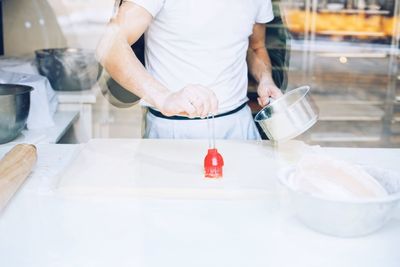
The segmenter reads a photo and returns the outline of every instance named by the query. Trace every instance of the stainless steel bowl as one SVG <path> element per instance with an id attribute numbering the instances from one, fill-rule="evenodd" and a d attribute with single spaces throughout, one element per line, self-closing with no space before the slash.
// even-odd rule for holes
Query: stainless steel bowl
<path id="1" fill-rule="evenodd" d="M 30 106 L 30 93 L 33 89 L 32 87 L 23 85 L 5 84 L 0 84 L 0 144 L 2 144 L 11 141 L 17 137 L 23 129 L 25 127 L 29 112 Z"/>
<path id="2" fill-rule="evenodd" d="M 261 127 L 270 140 L 278 142 L 285 141 L 296 137 L 306 131 L 317 122 L 318 116 L 318 110 L 310 95 L 310 86 L 304 86 L 295 89 L 287 93 L 283 96 L 273 101 L 259 112 L 255 117 L 255 121 L 260 124 Z"/>
<path id="3" fill-rule="evenodd" d="M 107 71 L 103 71 L 99 81 L 99 86 L 104 97 L 108 100 L 110 104 L 119 108 L 129 108 L 136 104 L 140 102 L 140 98 L 136 95 L 127 90 L 118 83 L 109 75 Z"/>
<path id="4" fill-rule="evenodd" d="M 95 58 L 94 52 L 89 50 L 68 48 L 61 48 L 59 49 L 44 49 L 35 51 L 37 68 L 40 74 L 48 78 L 54 90 L 63 91 L 77 91 L 90 89 L 97 81 L 101 74 L 102 68 Z"/>
<path id="5" fill-rule="evenodd" d="M 395 172 L 379 168 L 362 166 L 363 168 L 381 184 L 387 191 L 389 195 L 383 198 L 376 198 L 353 200 L 336 200 L 308 194 L 294 190 L 290 185 L 289 178 L 294 169 L 286 170 L 280 177 L 280 181 L 288 191 L 295 209 L 297 216 L 302 223 L 308 227 L 318 232 L 325 234 L 341 237 L 354 237 L 366 235 L 378 230 L 400 210 L 395 210 L 400 207 L 400 174 Z"/>

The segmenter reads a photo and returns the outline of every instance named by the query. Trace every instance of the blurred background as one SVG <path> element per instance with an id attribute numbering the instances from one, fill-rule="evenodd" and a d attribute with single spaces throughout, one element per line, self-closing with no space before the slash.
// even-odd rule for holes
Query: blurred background
<path id="1" fill-rule="evenodd" d="M 274 63 L 274 75 L 282 89 L 287 91 L 303 85 L 310 85 L 313 98 L 320 111 L 320 119 L 314 127 L 299 138 L 307 143 L 328 146 L 368 147 L 400 147 L 400 97 L 398 65 L 399 61 L 399 13 L 398 0 L 326 0 L 302 1 L 286 0 L 273 2 L 276 19 L 268 25 L 267 44 Z M 25 84 L 35 88 L 31 93 L 31 110 L 26 128 L 10 142 L 25 141 L 57 143 L 74 143 L 85 142 L 91 138 L 142 138 L 143 112 L 136 97 L 125 92 L 93 61 L 93 52 L 102 33 L 113 12 L 115 0 L 1 0 L 0 82 Z M 255 83 L 250 79 L 249 86 L 250 104 L 254 113 L 260 109 L 255 102 Z"/>

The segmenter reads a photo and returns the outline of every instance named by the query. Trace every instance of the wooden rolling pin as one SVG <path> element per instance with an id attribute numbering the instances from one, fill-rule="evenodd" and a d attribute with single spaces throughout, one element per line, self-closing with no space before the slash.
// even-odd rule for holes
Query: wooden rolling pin
<path id="1" fill-rule="evenodd" d="M 34 145 L 23 144 L 19 144 L 12 148 L 0 161 L 0 212 L 4 209 L 8 202 L 23 183 L 31 172 L 37 160 L 37 151 Z"/>

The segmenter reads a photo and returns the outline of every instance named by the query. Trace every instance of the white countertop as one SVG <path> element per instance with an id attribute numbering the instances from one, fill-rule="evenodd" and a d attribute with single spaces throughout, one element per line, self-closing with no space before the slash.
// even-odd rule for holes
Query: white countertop
<path id="1" fill-rule="evenodd" d="M 55 125 L 53 127 L 40 129 L 30 130 L 26 129 L 22 131 L 20 135 L 15 139 L 9 143 L 14 145 L 20 143 L 43 144 L 54 144 L 58 142 L 68 130 L 72 125 L 79 117 L 79 112 L 75 111 L 57 111 L 53 117 Z"/>
<path id="2" fill-rule="evenodd" d="M 400 262 L 400 220 L 395 218 L 376 233 L 360 238 L 345 239 L 322 235 L 306 228 L 295 219 L 284 194 L 272 186 L 264 197 L 254 198 L 231 198 L 227 199 L 188 197 L 157 197 L 122 194 L 118 195 L 76 195 L 63 193 L 58 190 L 59 178 L 57 174 L 68 165 L 82 145 L 38 145 L 39 160 L 33 173 L 0 216 L 0 265 L 9 267 L 18 266 L 152 266 L 203 266 L 239 266 L 299 266 L 310 267 L 317 266 L 398 267 Z M 358 163 L 370 164 L 399 171 L 400 149 L 366 149 L 332 148 L 326 150 L 329 154 Z M 252 177 L 252 181 L 273 181 L 276 177 L 276 165 L 272 164 L 274 153 L 268 143 L 249 143 L 257 153 L 265 155 L 265 165 L 259 168 L 263 171 L 258 178 Z M 225 153 L 227 180 L 230 176 L 228 167 L 234 156 Z M 219 141 L 222 152 L 227 151 L 227 143 Z M 2 145 L 0 152 L 0 157 L 11 147 Z M 161 149 L 160 144 L 152 140 L 144 140 L 145 145 L 150 142 Z M 238 151 L 241 158 L 247 158 L 246 151 Z M 191 151 L 181 152 L 192 159 Z M 163 141 L 177 144 L 181 141 Z M 243 160 L 243 164 L 252 164 Z M 265 171 L 270 165 L 270 172 Z M 205 149 L 208 141 L 204 141 Z"/>

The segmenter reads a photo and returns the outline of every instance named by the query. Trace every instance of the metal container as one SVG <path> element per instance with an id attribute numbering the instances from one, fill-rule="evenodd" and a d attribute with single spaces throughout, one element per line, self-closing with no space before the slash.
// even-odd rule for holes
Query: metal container
<path id="1" fill-rule="evenodd" d="M 109 75 L 107 71 L 103 71 L 101 76 L 99 80 L 99 86 L 104 97 L 114 106 L 121 108 L 129 108 L 136 104 L 140 102 L 140 98 L 136 95 L 127 90 L 118 83 Z"/>
<path id="2" fill-rule="evenodd" d="M 30 106 L 30 93 L 33 89 L 32 87 L 23 85 L 5 84 L 0 84 L 0 144 L 2 144 L 11 141 L 16 138 L 25 127 L 29 112 Z"/>
<path id="3" fill-rule="evenodd" d="M 54 90 L 63 91 L 77 91 L 90 89 L 97 81 L 101 74 L 102 68 L 95 58 L 94 52 L 89 50 L 66 48 L 61 48 L 59 49 L 44 49 L 35 51 L 37 68 L 40 74 L 48 78 Z"/>
<path id="4" fill-rule="evenodd" d="M 262 109 L 255 117 L 255 121 L 260 124 L 261 127 L 271 141 L 282 142 L 296 137 L 306 131 L 318 121 L 318 110 L 309 93 L 311 87 L 307 86 L 303 86 L 290 91 L 278 99 L 271 101 L 271 103 Z"/>
<path id="5" fill-rule="evenodd" d="M 398 212 L 400 213 L 400 174 L 392 171 L 374 167 L 366 167 L 362 167 L 381 184 L 387 191 L 389 195 L 383 198 L 375 198 L 351 200 L 336 200 L 308 194 L 294 190 L 290 185 L 289 178 L 295 169 L 287 170 L 281 175 L 280 180 L 289 193 L 298 218 L 304 225 L 318 232 L 325 234 L 341 237 L 354 237 L 366 235 L 378 230 Z"/>

